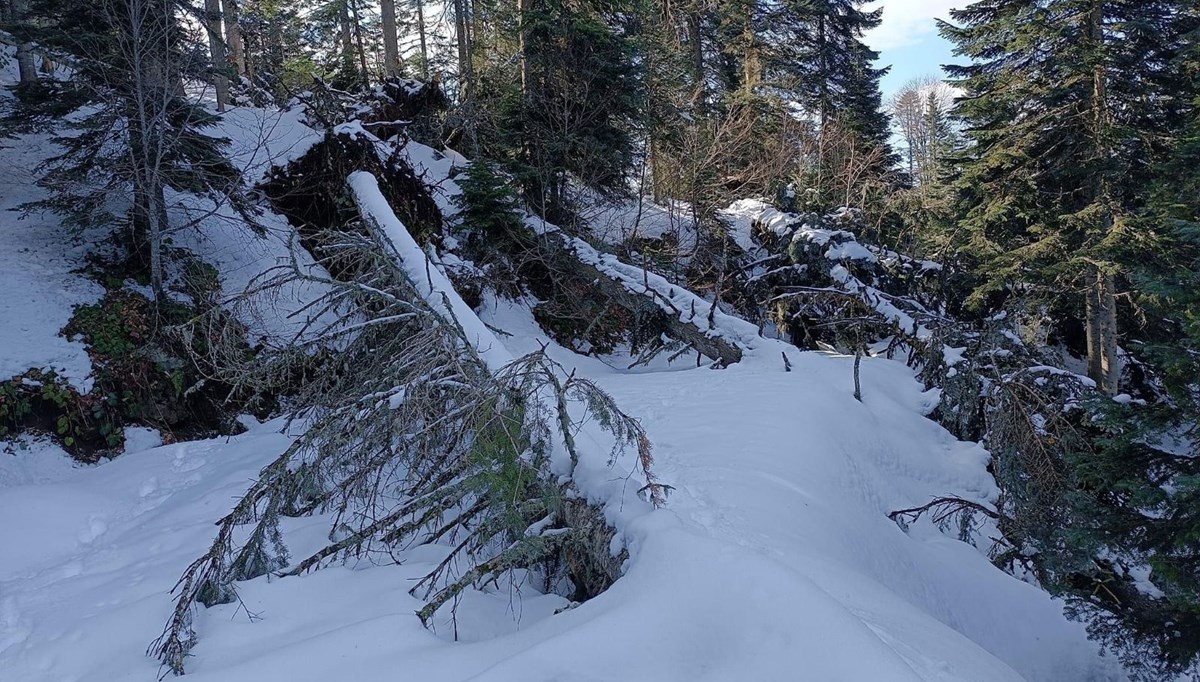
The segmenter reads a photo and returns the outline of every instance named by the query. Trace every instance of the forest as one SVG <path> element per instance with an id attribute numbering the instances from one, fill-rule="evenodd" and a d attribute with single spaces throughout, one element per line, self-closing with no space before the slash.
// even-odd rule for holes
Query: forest
<path id="1" fill-rule="evenodd" d="M 888 67 L 865 38 L 897 3 L 827 0 L 0 0 L 0 519 L 0 680 L 419 680 L 905 680 L 1200 681 L 1200 6 L 1193 0 L 961 0 L 936 26 L 955 59 L 884 94 Z"/>

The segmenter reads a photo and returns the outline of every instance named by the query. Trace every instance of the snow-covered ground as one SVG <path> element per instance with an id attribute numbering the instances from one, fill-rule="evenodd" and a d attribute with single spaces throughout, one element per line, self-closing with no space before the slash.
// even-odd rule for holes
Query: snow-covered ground
<path id="1" fill-rule="evenodd" d="M 470 595 L 459 612 L 457 629 L 443 617 L 435 633 L 423 629 L 414 613 L 420 604 L 406 592 L 441 554 L 435 548 L 409 551 L 403 565 L 335 567 L 297 578 L 252 581 L 239 589 L 243 602 L 202 611 L 189 676 L 199 681 L 346 680 L 746 680 L 1117 680 L 1121 677 L 1047 595 L 994 569 L 978 551 L 920 524 L 906 535 L 885 514 L 948 492 L 984 500 L 993 493 L 983 450 L 955 439 L 922 416 L 930 402 L 903 364 L 882 359 L 864 360 L 864 403 L 852 399 L 849 358 L 792 351 L 793 372 L 784 372 L 781 361 L 758 353 L 727 370 L 693 369 L 628 374 L 554 346 L 557 358 L 600 382 L 628 412 L 639 416 L 654 442 L 659 477 L 676 488 L 665 509 L 647 512 L 624 461 L 611 470 L 595 463 L 584 487 L 604 500 L 632 554 L 624 577 L 600 597 L 554 616 L 565 600 L 526 587 L 522 598 L 502 589 Z M 0 678 L 16 680 L 151 680 L 159 670 L 143 652 L 170 612 L 169 588 L 187 563 L 205 549 L 218 519 L 261 466 L 290 442 L 272 422 L 238 437 L 152 448 L 93 468 L 64 468 L 61 453 L 42 445 L 0 457 L 0 517 L 20 521 L 0 525 Z M 493 301 L 483 319 L 513 335 L 504 339 L 513 354 L 536 348 L 539 335 L 526 307 Z M 291 538 L 313 537 L 327 530 L 323 519 L 306 519 L 284 529 Z"/>
<path id="2" fill-rule="evenodd" d="M 0 213 L 0 382 L 32 368 L 52 370 L 82 391 L 90 390 L 91 363 L 84 344 L 61 337 L 58 333 L 69 320 L 74 306 L 93 303 L 104 294 L 103 287 L 75 271 L 85 264 L 85 250 L 53 214 L 23 216 L 17 208 L 25 203 L 43 198 L 42 190 L 35 185 L 35 169 L 46 157 L 46 146 L 36 137 L 0 141 Z"/>

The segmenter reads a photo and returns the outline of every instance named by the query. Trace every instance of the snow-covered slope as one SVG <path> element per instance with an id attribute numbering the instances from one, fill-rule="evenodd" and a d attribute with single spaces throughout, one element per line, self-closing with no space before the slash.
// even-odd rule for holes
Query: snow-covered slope
<path id="1" fill-rule="evenodd" d="M 32 368 L 54 371 L 82 391 L 90 390 L 91 363 L 84 344 L 61 337 L 58 333 L 69 320 L 74 306 L 96 302 L 105 292 L 101 286 L 75 271 L 85 265 L 84 250 L 54 215 L 23 215 L 16 210 L 21 204 L 43 198 L 42 191 L 34 184 L 36 167 L 46 158 L 46 146 L 40 138 L 0 142 L 0 221 L 0 382 Z"/>
<path id="2" fill-rule="evenodd" d="M 443 618 L 435 633 L 421 629 L 408 588 L 440 556 L 435 547 L 406 552 L 402 566 L 338 566 L 298 578 L 253 581 L 239 589 L 243 602 L 202 611 L 189 678 L 226 682 L 361 680 L 968 680 L 1117 680 L 1121 677 L 1047 595 L 994 569 L 977 550 L 922 526 L 905 535 L 885 514 L 948 492 L 983 500 L 993 492 L 981 449 L 955 440 L 921 415 L 930 404 L 904 364 L 881 359 L 864 360 L 864 403 L 852 399 L 850 359 L 791 350 L 792 371 L 764 352 L 726 370 L 692 369 L 629 374 L 554 347 L 557 358 L 602 383 L 629 413 L 639 416 L 654 441 L 659 477 L 676 488 L 665 510 L 650 511 L 636 496 L 628 462 L 594 463 L 582 484 L 594 498 L 611 500 L 609 510 L 631 552 L 627 573 L 608 593 L 554 616 L 565 600 L 525 587 L 519 597 L 506 586 L 465 599 L 456 626 Z M 143 651 L 172 608 L 167 592 L 185 565 L 206 547 L 216 520 L 262 465 L 289 443 L 275 422 L 234 438 L 167 446 L 127 455 L 96 468 L 66 469 L 59 453 L 37 448 L 0 458 L 0 517 L 16 521 L 0 525 L 0 678 L 7 680 L 150 680 L 159 671 Z M 515 354 L 537 347 L 539 333 L 525 307 L 493 301 L 484 319 L 511 334 L 504 341 Z M 324 519 L 305 519 L 284 530 L 297 543 L 326 532 Z"/>

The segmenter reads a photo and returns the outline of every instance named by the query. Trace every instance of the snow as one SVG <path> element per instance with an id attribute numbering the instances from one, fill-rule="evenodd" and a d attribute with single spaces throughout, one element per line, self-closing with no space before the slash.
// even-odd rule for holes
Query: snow
<path id="1" fill-rule="evenodd" d="M 615 246 L 626 244 L 635 239 L 674 239 L 675 248 L 684 260 L 697 246 L 697 235 L 689 204 L 684 202 L 656 203 L 648 197 L 640 196 L 642 188 L 634 186 L 635 197 L 611 199 L 598 196 L 581 188 L 575 190 L 580 215 L 596 239 L 603 243 Z"/>
<path id="2" fill-rule="evenodd" d="M 540 234 L 556 235 L 571 249 L 579 260 L 596 268 L 618 282 L 628 291 L 645 295 L 663 310 L 682 321 L 702 328 L 709 337 L 723 339 L 736 346 L 750 351 L 774 343 L 761 337 L 757 326 L 714 307 L 712 303 L 690 291 L 672 283 L 656 273 L 623 262 L 614 255 L 602 253 L 583 240 L 566 234 L 560 228 L 535 217 L 527 216 L 526 224 Z"/>
<path id="3" fill-rule="evenodd" d="M 94 303 L 104 294 L 103 288 L 75 271 L 85 265 L 83 244 L 64 227 L 56 216 L 48 214 L 23 216 L 18 208 L 23 204 L 45 198 L 45 192 L 35 184 L 38 166 L 50 156 L 50 145 L 44 136 L 23 136 L 16 139 L 0 140 L 0 253 L 0 382 L 32 369 L 52 370 L 82 393 L 92 390 L 91 363 L 83 343 L 58 336 L 71 317 L 75 306 Z M 13 47 L 0 43 L 0 98 L 12 97 L 9 89 L 18 79 Z"/>
<path id="4" fill-rule="evenodd" d="M 245 107 L 234 107 L 222 114 L 220 123 L 205 132 L 212 135 L 230 140 L 229 159 L 243 171 L 246 181 L 252 185 L 262 181 L 272 166 L 285 166 L 291 161 L 298 159 L 313 146 L 323 140 L 323 134 L 302 124 L 303 112 L 301 108 L 280 110 Z"/>
<path id="5" fill-rule="evenodd" d="M 877 256 L 861 244 L 856 241 L 847 241 L 832 245 L 825 253 L 825 258 L 832 260 L 860 260 L 870 262 L 876 262 Z"/>
<path id="6" fill-rule="evenodd" d="M 736 201 L 719 213 L 730 227 L 730 235 L 741 248 L 748 253 L 752 253 L 756 247 L 752 235 L 754 224 L 760 224 L 768 231 L 781 237 L 788 232 L 794 216 L 780 211 L 761 199 L 742 199 Z"/>
<path id="7" fill-rule="evenodd" d="M 459 613 L 459 643 L 447 616 L 440 617 L 434 633 L 421 628 L 408 587 L 442 555 L 437 547 L 402 552 L 403 565 L 348 565 L 293 578 L 250 581 L 239 589 L 243 602 L 202 610 L 189 678 L 204 681 L 391 679 L 398 669 L 420 680 L 788 680 L 1082 681 L 1123 679 L 1046 594 L 993 568 L 979 551 L 919 523 L 904 534 L 885 514 L 948 493 L 987 503 L 996 494 L 981 447 L 958 441 L 922 415 L 928 399 L 904 364 L 879 358 L 863 359 L 864 403 L 852 399 L 851 358 L 793 350 L 791 372 L 755 356 L 720 372 L 706 369 L 629 374 L 550 344 L 552 356 L 597 382 L 644 424 L 654 443 L 657 474 L 676 489 L 664 510 L 649 511 L 626 478 L 633 463 L 623 460 L 610 470 L 599 447 L 580 467 L 579 484 L 590 498 L 604 502 L 631 554 L 626 573 L 608 592 L 554 616 L 566 601 L 524 585 L 517 597 L 504 585 L 468 595 Z M 44 473 L 29 474 L 32 451 L 0 456 L 0 513 L 24 522 L 0 526 L 0 613 L 0 668 L 14 680 L 152 680 L 158 669 L 142 652 L 170 612 L 169 588 L 185 565 L 206 547 L 218 519 L 260 468 L 291 441 L 273 422 L 236 437 L 151 448 L 85 470 L 61 465 L 62 454 L 43 451 Z M 526 307 L 489 306 L 484 321 L 506 331 L 507 354 L 518 355 L 545 342 Z M 315 536 L 328 527 L 326 519 L 296 519 L 284 528 L 289 537 Z"/>
<path id="8" fill-rule="evenodd" d="M 444 313 L 462 327 L 468 341 L 493 373 L 514 359 L 491 330 L 486 327 L 457 293 L 443 271 L 432 263 L 390 207 L 379 188 L 377 179 L 368 172 L 358 171 L 350 175 L 348 183 L 362 212 L 381 229 L 395 250 L 398 262 L 426 300 L 435 310 Z"/>
<path id="9" fill-rule="evenodd" d="M 44 192 L 35 185 L 37 166 L 47 158 L 49 143 L 38 135 L 0 142 L 0 220 L 0 382 L 33 369 L 52 370 L 81 392 L 91 391 L 91 366 L 84 343 L 60 337 L 59 332 L 71 318 L 75 306 L 94 303 L 104 295 L 104 288 L 76 271 L 85 265 L 85 244 L 51 214 L 22 215 L 17 208 L 22 204 L 44 198 Z"/>

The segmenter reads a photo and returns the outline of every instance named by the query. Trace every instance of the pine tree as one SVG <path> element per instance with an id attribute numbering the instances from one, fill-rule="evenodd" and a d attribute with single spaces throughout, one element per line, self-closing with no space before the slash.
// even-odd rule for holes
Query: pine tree
<path id="1" fill-rule="evenodd" d="M 560 0 L 539 0 L 525 3 L 518 18 L 521 56 L 518 75 L 521 91 L 518 106 L 506 112 L 513 117 L 501 126 L 520 130 L 517 149 L 512 150 L 528 204 L 551 222 L 569 223 L 571 212 L 567 191 L 572 180 L 601 193 L 624 192 L 633 154 L 632 127 L 640 105 L 640 94 L 634 66 L 632 45 L 620 21 L 625 6 L 602 3 L 571 3 Z"/>
<path id="2" fill-rule="evenodd" d="M 1078 291 L 1070 306 L 1083 311 L 1090 376 L 1110 395 L 1118 391 L 1116 285 L 1147 238 L 1131 218 L 1141 209 L 1152 164 L 1163 155 L 1161 138 L 1178 116 L 1176 76 L 1169 65 L 1180 41 L 1175 14 L 1189 9 L 1179 0 L 1054 0 L 1046 3 L 1021 0 L 986 0 L 951 13 L 958 26 L 942 24 L 943 34 L 957 45 L 957 54 L 973 59 L 973 64 L 947 68 L 967 94 L 956 111 L 966 123 L 966 134 L 974 144 L 960 182 L 964 232 L 969 250 L 984 263 L 982 294 L 1007 289 L 1018 283 L 1033 286 L 1050 298 Z"/>

